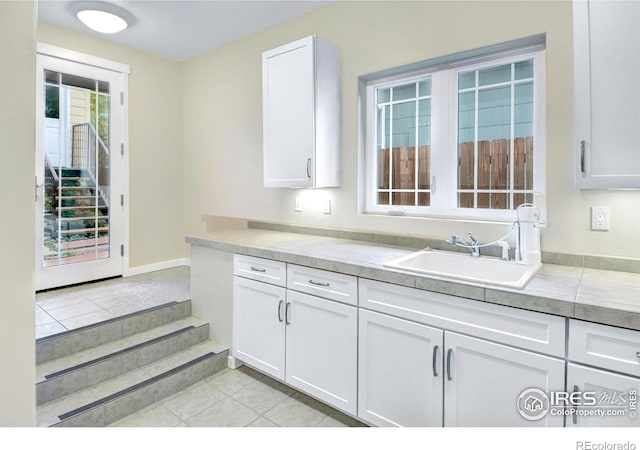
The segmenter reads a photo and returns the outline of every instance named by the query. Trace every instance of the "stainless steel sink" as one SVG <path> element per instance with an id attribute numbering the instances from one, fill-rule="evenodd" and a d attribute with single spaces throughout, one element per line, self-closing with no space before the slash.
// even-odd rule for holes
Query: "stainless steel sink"
<path id="1" fill-rule="evenodd" d="M 467 281 L 477 283 L 494 285 L 513 288 L 522 289 L 541 266 L 541 264 L 525 265 L 510 261 L 506 261 L 491 257 L 481 257 L 475 258 L 467 254 L 429 250 L 421 250 L 394 260 L 383 265 L 387 267 L 422 274 Z"/>

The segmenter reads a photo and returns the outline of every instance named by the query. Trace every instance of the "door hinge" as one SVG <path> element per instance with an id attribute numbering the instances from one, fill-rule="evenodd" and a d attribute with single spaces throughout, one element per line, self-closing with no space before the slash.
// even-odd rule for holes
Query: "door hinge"
<path id="1" fill-rule="evenodd" d="M 124 257 L 124 244 L 121 244 L 120 249 L 121 258 L 122 257 Z"/>
<path id="2" fill-rule="evenodd" d="M 121 202 L 120 201 L 122 207 L 123 205 L 124 207 L 124 194 L 121 194 L 120 198 Z"/>
<path id="3" fill-rule="evenodd" d="M 120 101 L 121 105 L 124 105 L 124 92 L 120 92 Z"/>
<path id="4" fill-rule="evenodd" d="M 124 143 L 121 143 L 121 150 L 120 148 L 121 157 L 124 157 Z"/>

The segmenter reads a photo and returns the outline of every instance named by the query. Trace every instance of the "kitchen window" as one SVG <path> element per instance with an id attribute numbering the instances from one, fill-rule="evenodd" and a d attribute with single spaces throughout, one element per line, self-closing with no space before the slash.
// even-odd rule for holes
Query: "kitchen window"
<path id="1" fill-rule="evenodd" d="M 365 79 L 364 91 L 366 95 L 365 212 L 410 215 L 445 216 L 497 220 L 514 220 L 517 205 L 536 202 L 544 214 L 545 108 L 545 58 L 543 44 L 457 58 L 453 55 L 445 62 L 423 63 L 424 68 L 407 70 L 393 69 L 394 75 Z"/>

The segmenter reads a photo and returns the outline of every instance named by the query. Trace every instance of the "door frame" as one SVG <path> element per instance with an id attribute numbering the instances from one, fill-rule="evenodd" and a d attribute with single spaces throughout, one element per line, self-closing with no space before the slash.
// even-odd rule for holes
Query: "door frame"
<path id="1" fill-rule="evenodd" d="M 62 60 L 110 71 L 121 75 L 121 83 L 122 93 L 115 96 L 121 95 L 124 106 L 122 113 L 122 155 L 121 159 L 122 165 L 122 171 L 120 183 L 120 191 L 123 195 L 121 233 L 120 244 L 124 246 L 121 262 L 120 275 L 124 275 L 129 269 L 130 260 L 129 193 L 129 126 L 128 83 L 130 72 L 130 65 L 55 46 L 38 42 L 36 46 L 36 55 L 56 58 Z M 43 196 L 43 186 L 45 180 L 41 180 L 42 174 L 38 172 L 39 164 L 36 160 L 35 174 L 36 190 L 37 196 Z M 36 137 L 34 151 L 37 152 L 37 146 L 42 139 L 40 126 L 38 106 L 41 102 L 36 98 Z M 41 264 L 37 257 L 38 253 L 38 243 L 36 242 L 35 264 Z M 35 220 L 43 213 L 36 208 Z M 42 81 L 40 77 L 36 76 L 36 84 Z M 39 288 L 36 276 L 36 290 L 45 288 Z M 115 145 L 115 154 L 120 153 Z M 40 88 L 36 85 L 36 92 Z M 118 243 L 113 247 L 117 249 Z"/>

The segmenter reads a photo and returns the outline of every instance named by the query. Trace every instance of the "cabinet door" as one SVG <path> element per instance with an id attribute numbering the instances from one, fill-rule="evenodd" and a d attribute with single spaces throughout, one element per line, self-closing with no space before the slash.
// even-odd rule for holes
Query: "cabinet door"
<path id="1" fill-rule="evenodd" d="M 356 415 L 357 385 L 357 308 L 293 291 L 287 291 L 286 332 L 286 381 L 291 385 L 337 408 Z"/>
<path id="2" fill-rule="evenodd" d="M 577 183 L 579 187 L 596 189 L 617 188 L 640 188 L 640 153 L 637 149 L 640 136 L 640 91 L 637 87 L 637 75 L 640 71 L 640 28 L 637 24 L 637 19 L 640 15 L 640 2 L 629 2 L 573 1 L 574 27 L 574 120 L 577 155 Z"/>
<path id="3" fill-rule="evenodd" d="M 567 374 L 567 392 L 595 393 L 596 404 L 592 406 L 579 405 L 572 415 L 568 416 L 566 422 L 567 426 L 604 427 L 640 427 L 637 411 L 637 396 L 640 389 L 640 379 L 617 374 L 611 372 L 590 368 L 576 364 L 569 363 Z M 605 416 L 591 415 L 591 413 L 599 412 Z"/>
<path id="4" fill-rule="evenodd" d="M 277 378 L 284 380 L 285 366 L 285 332 L 284 311 L 286 296 L 286 289 L 279 287 L 235 276 L 234 280 L 233 301 L 233 324 L 232 355 L 243 362 Z"/>
<path id="5" fill-rule="evenodd" d="M 547 415 L 538 421 L 530 421 L 521 416 L 517 409 L 518 398 L 523 391 L 530 388 L 538 388 L 545 392 L 564 390 L 564 361 L 498 344 L 445 331 L 444 371 L 445 375 L 445 426 L 563 426 L 563 417 Z"/>
<path id="6" fill-rule="evenodd" d="M 264 184 L 268 187 L 308 187 L 313 185 L 314 121 L 315 88 L 314 81 L 314 41 L 312 36 L 264 53 L 263 58 L 263 118 Z"/>
<path id="7" fill-rule="evenodd" d="M 412 322 L 365 310 L 360 310 L 359 325 L 359 397 L 358 416 L 370 423 L 381 426 L 443 426 L 442 398 L 443 380 L 442 365 L 443 331 Z"/>

